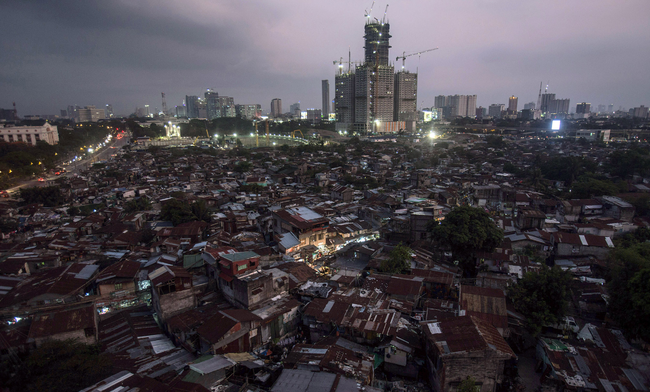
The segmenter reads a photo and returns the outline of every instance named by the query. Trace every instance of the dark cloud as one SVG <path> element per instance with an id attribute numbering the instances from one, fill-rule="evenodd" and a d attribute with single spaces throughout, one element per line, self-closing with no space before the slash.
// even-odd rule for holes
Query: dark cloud
<path id="1" fill-rule="evenodd" d="M 280 96 L 287 105 L 300 100 L 303 107 L 320 107 L 320 79 L 333 79 L 336 68 L 331 62 L 352 52 L 353 60 L 362 59 L 364 11 L 372 1 L 333 0 L 327 3 L 292 0 L 263 1 L 189 0 L 28 1 L 0 1 L 0 23 L 5 33 L 0 36 L 0 107 L 7 107 L 16 100 L 20 113 L 54 113 L 70 104 L 86 105 L 112 103 L 119 113 L 129 113 L 138 105 L 160 106 L 160 92 L 165 91 L 169 107 L 180 103 L 185 95 L 200 95 L 207 88 L 216 88 L 221 94 L 234 96 L 237 103 L 260 103 L 268 110 L 270 99 Z M 650 27 L 647 22 L 650 6 L 648 0 L 631 0 L 615 3 L 603 0 L 526 2 L 511 0 L 472 0 L 440 3 L 416 0 L 391 5 L 387 11 L 393 37 L 391 56 L 438 47 L 438 51 L 407 59 L 407 69 L 420 71 L 419 102 L 428 107 L 437 94 L 477 94 L 479 104 L 504 103 L 512 93 L 520 97 L 520 102 L 536 101 L 540 81 L 549 82 L 551 91 L 576 103 L 582 101 L 630 106 L 649 104 Z M 381 18 L 385 6 L 376 2 L 373 15 Z"/>

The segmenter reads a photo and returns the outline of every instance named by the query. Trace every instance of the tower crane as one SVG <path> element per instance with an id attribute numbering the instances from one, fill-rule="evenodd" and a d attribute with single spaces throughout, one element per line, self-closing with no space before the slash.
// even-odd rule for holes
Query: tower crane
<path id="1" fill-rule="evenodd" d="M 333 63 L 335 65 L 339 64 L 338 65 L 339 70 L 339 74 L 340 76 L 343 72 L 343 64 L 348 64 L 348 72 L 350 72 L 350 70 L 351 66 L 356 62 L 348 61 L 343 61 L 343 59 L 341 56 L 340 60 L 334 60 Z"/>
<path id="2" fill-rule="evenodd" d="M 418 52 L 407 55 L 403 51 L 403 56 L 398 56 L 396 59 L 396 61 L 400 59 L 402 59 L 402 69 L 404 69 L 405 65 L 405 59 L 408 57 L 416 55 L 421 55 L 421 54 L 436 50 L 439 48 L 437 47 L 435 48 Z"/>
<path id="3" fill-rule="evenodd" d="M 369 20 L 371 17 L 372 7 L 373 9 L 374 5 L 375 1 L 373 0 L 372 4 L 369 10 L 370 11 L 365 11 L 365 12 L 364 16 L 368 18 Z"/>

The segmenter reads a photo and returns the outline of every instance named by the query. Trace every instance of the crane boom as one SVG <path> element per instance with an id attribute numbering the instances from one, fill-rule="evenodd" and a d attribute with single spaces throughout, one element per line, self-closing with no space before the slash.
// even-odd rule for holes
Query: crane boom
<path id="1" fill-rule="evenodd" d="M 404 51 L 403 54 L 403 56 L 398 56 L 396 59 L 396 61 L 400 59 L 402 59 L 402 69 L 404 69 L 405 65 L 405 59 L 408 57 L 416 55 L 420 55 L 429 52 L 439 49 L 438 47 L 435 48 L 426 50 L 409 54 L 410 55 L 406 55 Z"/>

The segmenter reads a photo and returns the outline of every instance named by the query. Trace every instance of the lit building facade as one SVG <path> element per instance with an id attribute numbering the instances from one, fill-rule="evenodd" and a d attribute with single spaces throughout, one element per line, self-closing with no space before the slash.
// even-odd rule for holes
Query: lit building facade
<path id="1" fill-rule="evenodd" d="M 44 141 L 52 145 L 58 144 L 59 140 L 58 127 L 43 121 L 34 122 L 40 125 L 26 125 L 14 126 L 11 124 L 7 124 L 0 128 L 0 142 L 22 142 L 34 145 L 39 141 Z"/>

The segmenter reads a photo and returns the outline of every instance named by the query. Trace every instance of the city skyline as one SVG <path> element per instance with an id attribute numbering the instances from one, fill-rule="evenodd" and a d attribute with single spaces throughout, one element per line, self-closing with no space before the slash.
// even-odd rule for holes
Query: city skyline
<path id="1" fill-rule="evenodd" d="M 165 91 L 169 108 L 179 105 L 186 95 L 202 96 L 208 87 L 235 99 L 235 103 L 258 103 L 268 113 L 272 97 L 286 102 L 301 102 L 304 107 L 321 108 L 321 81 L 327 78 L 332 86 L 337 69 L 332 60 L 346 59 L 349 46 L 353 61 L 362 61 L 364 14 L 371 2 L 305 4 L 287 0 L 282 2 L 235 4 L 224 2 L 141 2 L 136 5 L 115 3 L 39 2 L 0 4 L 0 20 L 10 33 L 0 38 L 4 52 L 0 64 L 0 107 L 9 109 L 15 100 L 19 114 L 56 114 L 69 104 L 102 106 L 112 104 L 116 114 L 129 114 L 138 106 L 162 107 L 160 93 Z M 572 103 L 584 102 L 629 107 L 647 105 L 650 81 L 646 67 L 650 54 L 642 49 L 650 43 L 645 20 L 650 7 L 647 1 L 630 1 L 613 5 L 600 1 L 586 3 L 553 1 L 536 4 L 507 1 L 476 0 L 461 4 L 435 4 L 422 1 L 388 6 L 387 19 L 391 25 L 390 62 L 400 69 L 402 64 L 395 57 L 439 46 L 436 52 L 406 58 L 406 70 L 419 71 L 417 108 L 433 106 L 435 95 L 477 94 L 479 106 L 506 103 L 511 95 L 518 96 L 520 104 L 536 101 L 540 81 L 559 97 L 570 98 Z M 382 20 L 387 3 L 375 3 L 371 16 Z"/>

